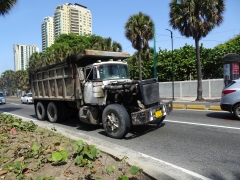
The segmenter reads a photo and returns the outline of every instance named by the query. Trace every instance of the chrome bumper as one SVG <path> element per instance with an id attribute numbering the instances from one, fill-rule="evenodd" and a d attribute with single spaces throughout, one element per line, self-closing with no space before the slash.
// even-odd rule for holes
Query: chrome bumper
<path id="1" fill-rule="evenodd" d="M 152 121 L 154 121 L 164 116 L 165 116 L 171 112 L 173 108 L 172 105 L 172 101 L 171 101 L 164 103 L 157 106 L 152 107 L 141 111 L 131 113 L 132 124 L 135 125 L 139 125 L 148 123 Z"/>

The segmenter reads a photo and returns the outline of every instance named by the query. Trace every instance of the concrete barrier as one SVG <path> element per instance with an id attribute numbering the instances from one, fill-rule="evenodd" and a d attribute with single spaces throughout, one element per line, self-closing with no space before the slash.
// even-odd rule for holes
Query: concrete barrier
<path id="1" fill-rule="evenodd" d="M 190 81 L 174 81 L 174 97 L 197 97 L 197 80 L 192 80 Z M 206 97 L 212 98 L 217 97 L 221 97 L 222 90 L 224 87 L 224 83 L 223 79 L 209 79 L 205 80 L 202 80 L 202 90 L 203 90 L 202 94 L 203 98 Z M 159 85 L 160 97 L 164 98 L 165 97 L 172 97 L 172 82 L 159 82 Z"/>

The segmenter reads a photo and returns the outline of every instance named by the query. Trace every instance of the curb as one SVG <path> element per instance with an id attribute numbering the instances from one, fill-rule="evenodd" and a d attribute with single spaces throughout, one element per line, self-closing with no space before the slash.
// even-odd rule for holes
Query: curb
<path id="1" fill-rule="evenodd" d="M 222 111 L 221 107 L 219 106 L 209 106 L 209 108 L 208 108 L 204 105 L 191 105 L 177 104 L 173 104 L 173 108 L 176 109 L 187 109 L 202 110 L 211 110 L 218 111 Z"/>
<path id="2" fill-rule="evenodd" d="M 187 104 L 186 109 L 195 109 L 202 110 L 206 110 L 206 106 L 204 105 L 188 105 Z"/>

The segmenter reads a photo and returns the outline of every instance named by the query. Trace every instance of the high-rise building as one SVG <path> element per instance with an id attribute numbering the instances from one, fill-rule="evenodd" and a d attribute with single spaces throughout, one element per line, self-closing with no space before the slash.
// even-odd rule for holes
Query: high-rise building
<path id="1" fill-rule="evenodd" d="M 54 14 L 54 36 L 55 38 L 59 36 L 61 34 L 67 34 L 71 33 L 79 35 L 92 34 L 92 16 L 90 10 L 86 7 L 76 3 L 75 4 L 67 3 L 64 5 L 58 5 Z"/>
<path id="2" fill-rule="evenodd" d="M 45 17 L 42 24 L 42 51 L 45 51 L 46 48 L 50 46 L 54 43 L 54 34 L 53 17 Z"/>
<path id="3" fill-rule="evenodd" d="M 19 44 L 15 44 L 13 45 L 14 61 L 14 69 L 15 71 L 22 70 L 26 70 L 29 64 L 29 59 L 31 55 L 35 52 L 39 52 L 39 47 L 35 45 L 27 45 Z"/>
<path id="4" fill-rule="evenodd" d="M 61 34 L 67 34 L 71 33 L 79 35 L 92 34 L 92 18 L 91 11 L 84 6 L 76 3 L 75 4 L 67 3 L 66 4 L 58 5 L 53 16 L 53 19 L 49 17 L 44 18 L 42 25 L 42 51 L 43 51 L 52 44 L 53 44 L 55 39 Z M 53 22 L 53 26 L 51 25 Z M 53 32 L 52 30 L 51 28 L 53 28 Z"/>

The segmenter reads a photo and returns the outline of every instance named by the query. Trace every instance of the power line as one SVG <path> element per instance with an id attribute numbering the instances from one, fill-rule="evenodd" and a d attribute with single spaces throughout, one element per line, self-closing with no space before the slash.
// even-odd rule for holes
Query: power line
<path id="1" fill-rule="evenodd" d="M 123 49 L 123 51 L 129 48 L 130 46 L 131 48 L 131 45 L 129 46 L 128 47 Z"/>

